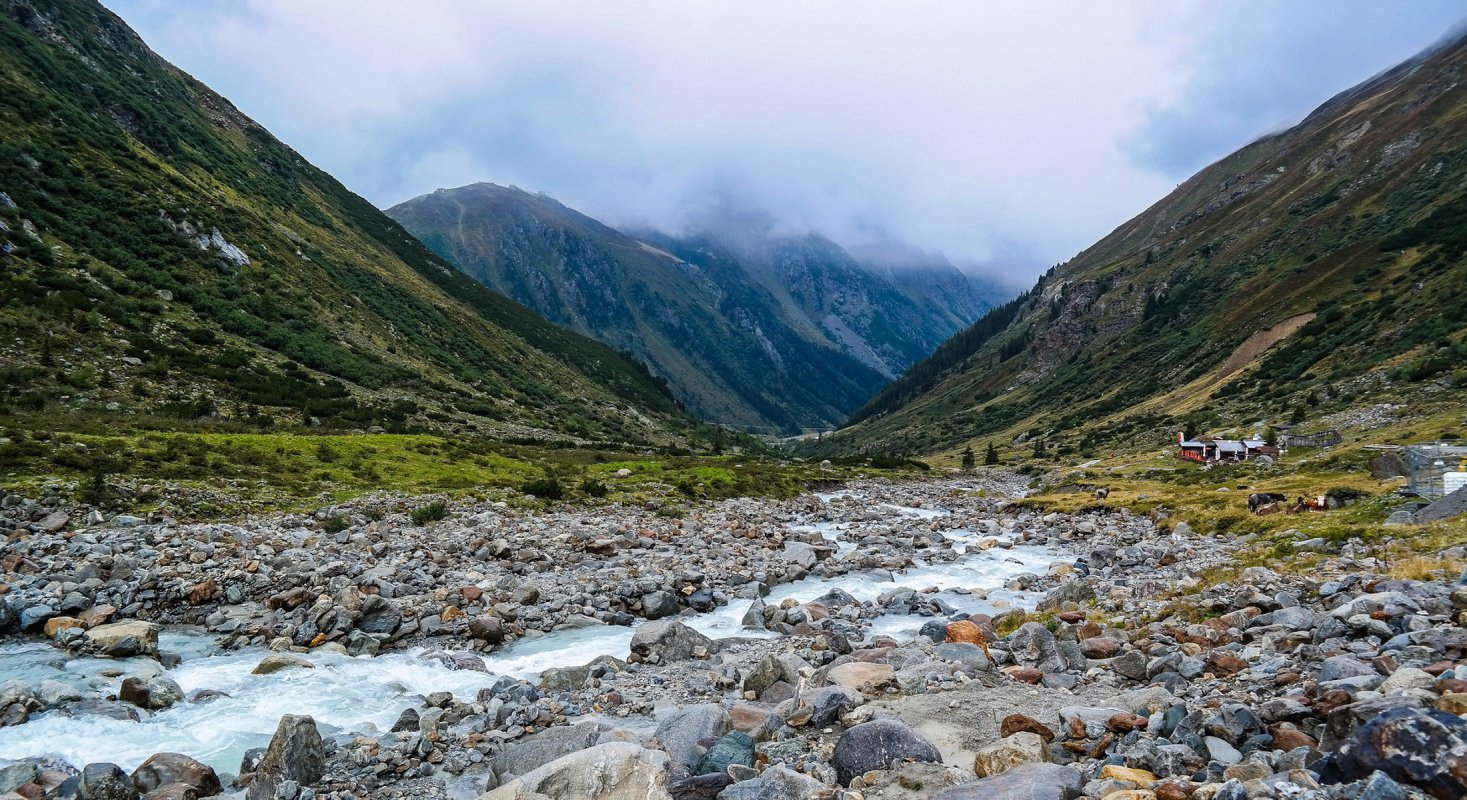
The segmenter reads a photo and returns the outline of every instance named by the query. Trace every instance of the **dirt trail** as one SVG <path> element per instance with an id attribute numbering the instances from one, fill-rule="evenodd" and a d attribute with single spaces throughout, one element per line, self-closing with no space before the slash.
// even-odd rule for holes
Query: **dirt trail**
<path id="1" fill-rule="evenodd" d="M 1251 364 L 1273 345 L 1293 334 L 1316 317 L 1316 313 L 1310 312 L 1288 318 L 1267 329 L 1255 333 L 1238 346 L 1221 365 L 1195 380 L 1164 395 L 1146 402 L 1136 408 L 1141 411 L 1154 411 L 1165 410 L 1171 413 L 1189 410 L 1199 402 L 1209 397 L 1216 386 Z"/>

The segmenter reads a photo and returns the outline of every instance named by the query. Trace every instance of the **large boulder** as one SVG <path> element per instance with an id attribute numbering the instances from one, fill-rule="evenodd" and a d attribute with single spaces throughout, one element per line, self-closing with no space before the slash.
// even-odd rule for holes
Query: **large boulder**
<path id="1" fill-rule="evenodd" d="M 694 770 L 695 775 L 726 773 L 730 765 L 737 764 L 752 768 L 755 763 L 755 744 L 753 738 L 745 733 L 732 730 L 723 735 L 703 756 Z"/>
<path id="2" fill-rule="evenodd" d="M 697 704 L 685 707 L 661 722 L 658 726 L 654 735 L 671 758 L 673 772 L 680 776 L 692 772 L 703 757 L 704 749 L 699 745 L 701 741 L 718 740 L 730 730 L 730 717 L 727 709 L 715 704 Z"/>
<path id="3" fill-rule="evenodd" d="M 631 652 L 643 662 L 664 664 L 689 659 L 699 652 L 706 654 L 714 652 L 716 646 L 712 640 L 693 629 L 673 619 L 665 619 L 646 623 L 638 628 L 631 640 Z"/>
<path id="4" fill-rule="evenodd" d="M 657 590 L 642 595 L 641 600 L 643 608 L 643 615 L 650 620 L 654 620 L 676 615 L 679 610 L 679 604 L 676 596 L 669 592 Z"/>
<path id="5" fill-rule="evenodd" d="M 975 755 L 974 766 L 975 773 L 981 777 L 991 777 L 1025 764 L 1036 764 L 1050 761 L 1049 753 L 1044 740 L 1040 735 L 1027 731 L 1019 731 L 1001 739 L 978 750 Z"/>
<path id="6" fill-rule="evenodd" d="M 935 746 L 904 723 L 894 719 L 879 719 L 857 725 L 845 731 L 837 742 L 832 757 L 838 780 L 842 786 L 848 785 L 852 779 L 869 771 L 888 769 L 893 761 L 942 762 L 941 755 Z"/>
<path id="7" fill-rule="evenodd" d="M 1073 767 L 1046 763 L 1033 763 L 1010 768 L 999 775 L 945 789 L 933 795 L 931 800 L 1039 800 L 1073 800 L 1081 796 L 1085 780 L 1083 773 Z"/>
<path id="8" fill-rule="evenodd" d="M 281 719 L 265 753 L 257 768 L 247 794 L 248 800 L 273 800 L 278 786 L 289 780 L 304 787 L 318 781 L 324 772 L 325 760 L 324 745 L 312 716 L 285 714 Z"/>
<path id="9" fill-rule="evenodd" d="M 155 623 L 138 620 L 127 621 L 98 625 L 87 630 L 85 634 L 85 639 L 88 649 L 115 657 L 126 657 L 136 655 L 157 655 L 159 626 Z"/>
<path id="10" fill-rule="evenodd" d="M 1022 666 L 1035 668 L 1045 673 L 1055 673 L 1064 671 L 1066 663 L 1054 634 L 1043 625 L 1036 622 L 1026 622 L 1010 636 L 1008 642 L 1009 651 L 1016 663 Z"/>
<path id="11" fill-rule="evenodd" d="M 142 794 L 148 794 L 168 784 L 180 784 L 193 788 L 199 797 L 211 797 L 222 793 L 222 786 L 213 768 L 183 754 L 164 752 L 148 757 L 131 775 L 133 786 Z"/>
<path id="12" fill-rule="evenodd" d="M 479 796 L 478 800 L 556 800 L 560 798 L 577 798 L 581 800 L 672 800 L 667 787 L 669 758 L 665 752 L 645 749 L 634 743 L 612 742 L 569 754 L 518 777 L 496 789 Z"/>
<path id="13" fill-rule="evenodd" d="M 853 661 L 831 668 L 826 674 L 826 680 L 831 684 L 858 691 L 864 686 L 868 684 L 874 688 L 879 688 L 892 681 L 894 674 L 893 668 L 886 664 Z"/>
<path id="14" fill-rule="evenodd" d="M 843 716 L 861 705 L 864 701 L 860 694 L 844 687 L 830 686 L 803 693 L 799 697 L 784 701 L 776 707 L 776 713 L 780 714 L 789 724 L 795 727 L 806 725 L 825 727 L 834 724 Z"/>
<path id="15" fill-rule="evenodd" d="M 717 800 L 825 800 L 831 796 L 830 787 L 818 780 L 780 765 L 767 767 L 757 778 L 736 783 L 723 790 Z"/>
<path id="16" fill-rule="evenodd" d="M 608 724 L 596 722 L 589 722 L 574 725 L 556 726 L 508 743 L 487 762 L 501 783 L 515 776 L 525 774 L 566 755 L 612 741 L 626 741 L 628 735 L 614 731 Z"/>
<path id="17" fill-rule="evenodd" d="M 287 669 L 314 669 L 315 665 L 308 660 L 298 655 L 287 652 L 270 653 L 262 659 L 250 673 L 254 675 L 269 675 Z"/>
<path id="18" fill-rule="evenodd" d="M 114 763 L 93 763 L 85 766 L 79 776 L 78 793 L 79 800 L 136 800 L 138 793 L 127 773 Z"/>
<path id="19" fill-rule="evenodd" d="M 402 613 L 395 604 L 379 595 L 366 595 L 362 601 L 361 617 L 356 624 L 357 629 L 365 633 L 387 635 L 395 633 L 402 624 Z"/>
<path id="20" fill-rule="evenodd" d="M 1456 800 L 1467 797 L 1467 722 L 1449 713 L 1411 708 L 1394 708 L 1363 724 L 1330 758 L 1319 774 L 1322 783 L 1347 783 L 1366 778 L 1378 770 L 1401 783 L 1418 787 L 1439 800 Z"/>

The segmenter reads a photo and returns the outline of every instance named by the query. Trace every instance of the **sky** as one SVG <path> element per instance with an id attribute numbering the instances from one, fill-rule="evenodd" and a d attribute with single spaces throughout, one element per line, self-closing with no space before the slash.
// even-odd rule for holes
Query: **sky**
<path id="1" fill-rule="evenodd" d="M 1196 171 L 1265 133 L 1294 124 L 1326 99 L 1430 46 L 1467 14 L 1461 0 L 1167 0 L 1091 3 L 1037 1 L 697 0 L 487 2 L 476 0 L 104 0 L 160 54 L 207 84 L 353 190 L 384 207 L 437 189 L 487 181 L 540 192 L 612 225 L 680 232 L 708 224 L 730 207 L 767 216 L 783 233 L 819 232 L 851 247 L 898 243 L 1019 284 L 1074 254 L 1156 201 Z"/>

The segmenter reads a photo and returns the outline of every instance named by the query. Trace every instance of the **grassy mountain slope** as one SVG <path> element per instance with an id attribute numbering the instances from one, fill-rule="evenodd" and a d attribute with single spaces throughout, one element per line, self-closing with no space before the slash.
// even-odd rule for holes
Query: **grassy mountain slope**
<path id="1" fill-rule="evenodd" d="M 434 251 L 479 281 L 528 305 L 549 319 L 634 354 L 665 379 L 688 408 L 706 419 L 766 433 L 832 425 L 853 411 L 889 379 L 979 313 L 971 292 L 956 292 L 940 314 L 944 297 L 922 297 L 925 307 L 884 278 L 858 266 L 839 246 L 815 236 L 784 240 L 759 236 L 757 248 L 738 250 L 712 235 L 680 239 L 648 232 L 633 239 L 545 196 L 490 184 L 477 184 L 418 197 L 387 211 Z M 924 288 L 920 277 L 910 277 L 914 294 Z"/>
<path id="2" fill-rule="evenodd" d="M 687 420 L 667 393 L 646 371 L 599 343 L 558 328 L 455 271 L 378 210 L 311 165 L 215 93 L 154 55 L 123 22 L 94 2 L 0 0 L 0 411 L 21 427 L 189 426 L 214 421 L 262 429 L 313 422 L 326 427 L 449 431 L 492 435 L 642 441 L 658 439 Z"/>
<path id="3" fill-rule="evenodd" d="M 1025 295 L 992 311 L 883 390 L 820 449 L 937 452 L 986 438 L 1032 436 L 1083 454 L 1115 441 L 1156 446 L 1178 428 L 1255 427 L 1260 420 L 1309 422 L 1324 412 L 1372 402 L 1461 402 L 1467 371 L 1463 369 L 1467 316 L 1467 146 L 1467 43 L 1458 41 L 1336 96 L 1288 131 L 1261 139 L 1200 172 L 1155 205 L 1044 277 Z"/>

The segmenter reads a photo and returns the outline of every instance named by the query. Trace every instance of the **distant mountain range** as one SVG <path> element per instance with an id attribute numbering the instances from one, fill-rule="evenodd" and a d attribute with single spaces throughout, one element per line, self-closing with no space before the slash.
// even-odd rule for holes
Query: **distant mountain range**
<path id="1" fill-rule="evenodd" d="M 499 436 L 637 442 L 669 441 L 693 424 L 661 384 L 640 365 L 586 337 L 558 328 L 451 267 L 377 209 L 291 150 L 221 97 L 154 54 L 122 21 L 93 0 L 0 1 L 0 413 L 26 425 L 106 430 L 219 422 L 244 430 L 310 424 L 339 429 L 439 430 Z"/>
<path id="2" fill-rule="evenodd" d="M 918 363 L 853 416 L 850 426 L 821 442 L 816 452 L 940 452 L 987 439 L 1038 438 L 1085 454 L 1101 443 L 1165 444 L 1180 428 L 1256 427 L 1261 420 L 1307 419 L 1319 403 L 1410 402 L 1421 410 L 1438 401 L 1461 411 L 1467 390 L 1467 98 L 1467 43 L 1460 39 L 1421 55 L 1327 101 L 1295 127 L 1260 139 L 1201 171 L 1156 204 L 1045 277 L 1026 294 L 997 308 Z"/>
<path id="3" fill-rule="evenodd" d="M 782 236 L 757 226 L 676 236 L 650 231 L 619 232 L 546 196 L 486 182 L 422 195 L 386 211 L 431 250 L 480 282 L 528 306 L 551 321 L 600 340 L 650 365 L 693 414 L 758 433 L 788 433 L 838 424 L 891 380 L 1004 296 L 1001 288 L 974 282 L 941 257 L 911 255 L 903 262 L 862 260 L 820 235 Z"/>

